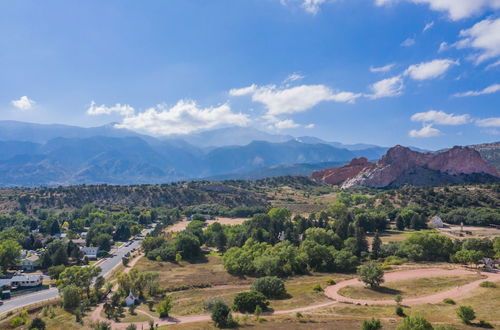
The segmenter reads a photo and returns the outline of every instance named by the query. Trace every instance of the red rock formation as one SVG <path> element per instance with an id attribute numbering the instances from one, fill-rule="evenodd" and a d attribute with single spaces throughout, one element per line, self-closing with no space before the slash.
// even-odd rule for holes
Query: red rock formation
<path id="1" fill-rule="evenodd" d="M 329 169 L 318 171 L 313 172 L 312 175 L 313 180 L 335 185 L 343 183 L 346 180 L 356 175 L 364 169 L 375 164 L 368 161 L 365 157 L 362 157 L 358 159 L 355 158 L 351 160 L 349 164 L 341 167 Z"/>
<path id="2" fill-rule="evenodd" d="M 433 173 L 441 173 L 444 175 L 457 175 L 484 174 L 499 177 L 499 174 L 494 167 L 485 162 L 477 151 L 468 147 L 456 147 L 440 153 L 423 153 L 417 152 L 403 146 L 397 145 L 389 150 L 376 164 L 368 162 L 365 158 L 353 159 L 350 164 L 339 168 L 329 169 L 313 173 L 313 179 L 331 184 L 341 184 L 345 188 L 357 185 L 375 187 L 385 187 L 389 186 L 396 181 L 402 181 L 408 173 L 418 169 L 424 169 Z M 418 185 L 419 176 L 416 179 Z M 413 179 L 415 179 L 415 174 L 413 174 Z M 427 181 L 423 180 L 421 184 Z"/>

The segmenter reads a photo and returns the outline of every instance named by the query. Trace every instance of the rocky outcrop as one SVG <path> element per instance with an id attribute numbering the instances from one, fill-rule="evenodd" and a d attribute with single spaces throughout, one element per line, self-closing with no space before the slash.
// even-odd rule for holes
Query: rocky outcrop
<path id="1" fill-rule="evenodd" d="M 499 180 L 499 175 L 496 169 L 484 161 L 478 151 L 468 147 L 457 147 L 438 153 L 421 153 L 402 146 L 398 145 L 389 150 L 377 163 L 371 163 L 365 160 L 354 160 L 348 165 L 341 167 L 313 173 L 313 179 L 332 184 L 341 184 L 343 189 L 353 186 L 386 187 L 399 187 L 405 185 L 431 185 L 490 182 Z"/>
<path id="2" fill-rule="evenodd" d="M 313 172 L 312 175 L 313 180 L 320 182 L 324 182 L 330 184 L 337 185 L 342 183 L 348 179 L 354 177 L 364 169 L 373 165 L 374 164 L 370 162 L 364 157 L 352 159 L 350 163 L 347 165 L 336 168 L 329 169 Z"/>

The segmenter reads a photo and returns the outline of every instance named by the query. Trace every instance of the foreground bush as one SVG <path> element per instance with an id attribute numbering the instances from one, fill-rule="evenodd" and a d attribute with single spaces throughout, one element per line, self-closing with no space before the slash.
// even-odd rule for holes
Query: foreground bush
<path id="1" fill-rule="evenodd" d="M 256 280 L 252 285 L 252 290 L 262 293 L 265 297 L 270 299 L 275 298 L 282 298 L 286 296 L 286 292 L 285 285 L 283 280 L 277 277 L 273 276 L 266 276 L 268 277 L 263 277 Z"/>
<path id="2" fill-rule="evenodd" d="M 494 282 L 486 281 L 485 281 L 480 283 L 480 287 L 487 288 L 496 288 L 496 284 Z"/>
<path id="3" fill-rule="evenodd" d="M 382 329 L 381 321 L 378 319 L 373 319 L 373 318 L 370 320 L 364 320 L 362 324 L 362 330 L 378 330 Z"/>
<path id="4" fill-rule="evenodd" d="M 224 328 L 233 327 L 236 325 L 233 319 L 229 308 L 224 302 L 220 301 L 215 301 L 211 306 L 211 318 L 214 322 L 217 328 Z"/>
<path id="5" fill-rule="evenodd" d="M 260 306 L 262 310 L 266 310 L 269 304 L 266 299 L 266 298 L 262 293 L 253 291 L 243 292 L 239 293 L 235 296 L 233 304 L 234 309 L 242 313 L 253 313 L 256 309 L 257 306 Z"/>
<path id="6" fill-rule="evenodd" d="M 476 318 L 475 313 L 471 306 L 460 306 L 457 310 L 457 316 L 466 324 L 471 324 L 469 323 Z"/>
<path id="7" fill-rule="evenodd" d="M 359 267 L 358 270 L 359 279 L 366 284 L 373 288 L 379 287 L 384 281 L 383 277 L 384 273 L 383 269 L 378 265 L 374 263 L 369 263 Z"/>
<path id="8" fill-rule="evenodd" d="M 397 330 L 432 330 L 434 329 L 431 323 L 429 322 L 425 319 L 421 317 L 416 316 L 414 317 L 407 317 L 403 319 L 402 323 L 398 325 Z"/>

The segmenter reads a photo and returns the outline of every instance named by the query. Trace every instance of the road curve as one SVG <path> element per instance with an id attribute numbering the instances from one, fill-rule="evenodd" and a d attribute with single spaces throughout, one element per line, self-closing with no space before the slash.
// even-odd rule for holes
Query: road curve
<path id="1" fill-rule="evenodd" d="M 486 278 L 477 280 L 457 287 L 430 295 L 420 297 L 404 299 L 403 303 L 406 305 L 415 305 L 427 303 L 438 303 L 447 298 L 458 298 L 462 297 L 467 293 L 478 287 L 480 283 L 487 280 L 494 281 L 500 280 L 500 273 L 493 273 L 481 272 L 480 274 L 486 276 Z M 390 282 L 415 278 L 430 277 L 446 276 L 469 275 L 475 273 L 479 273 L 463 269 L 457 269 L 449 270 L 434 268 L 428 269 L 420 269 L 386 273 L 384 277 L 385 282 Z M 340 289 L 349 286 L 364 285 L 357 279 L 345 280 L 333 286 L 326 287 L 325 294 L 330 298 L 340 302 L 365 305 L 394 305 L 397 303 L 393 300 L 378 300 L 356 299 L 343 296 L 338 293 Z"/>

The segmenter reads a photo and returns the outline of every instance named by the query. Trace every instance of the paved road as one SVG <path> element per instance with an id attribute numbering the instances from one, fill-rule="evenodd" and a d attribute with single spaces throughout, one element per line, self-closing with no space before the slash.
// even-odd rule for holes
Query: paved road
<path id="1" fill-rule="evenodd" d="M 53 299 L 58 297 L 58 292 L 57 288 L 50 288 L 50 289 L 28 294 L 13 298 L 9 300 L 3 300 L 4 304 L 0 308 L 0 314 L 26 306 L 47 300 Z M 128 246 L 123 245 L 117 249 L 111 251 L 112 257 L 105 258 L 104 260 L 99 262 L 98 265 L 102 270 L 100 275 L 105 276 L 109 274 L 117 266 L 122 262 L 122 257 L 133 249 L 139 248 L 142 238 L 139 240 L 135 240 Z M 143 234 L 149 233 L 152 229 L 143 232 Z"/>

